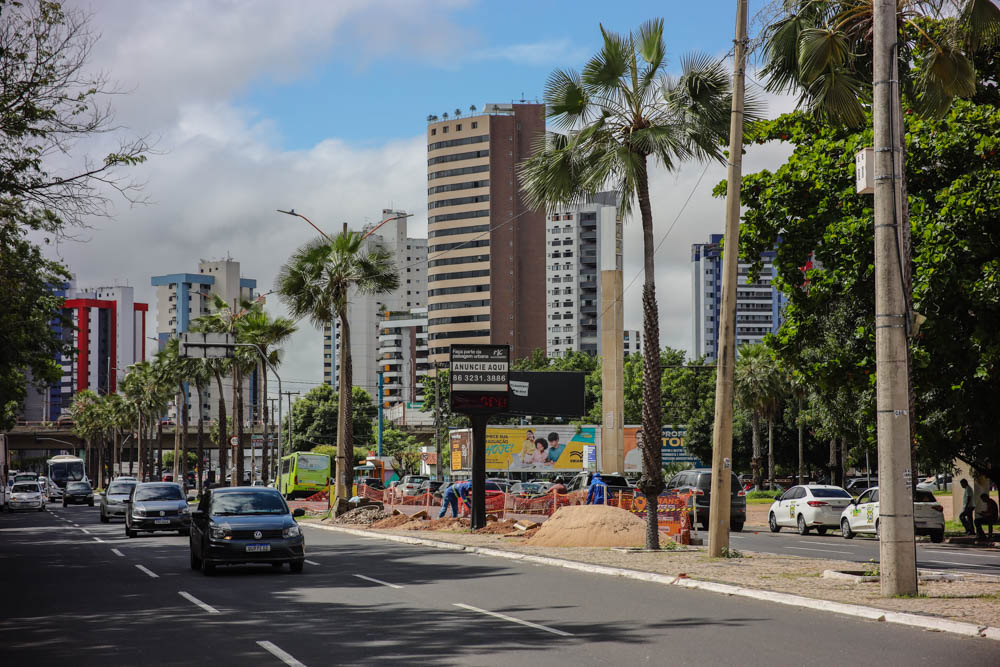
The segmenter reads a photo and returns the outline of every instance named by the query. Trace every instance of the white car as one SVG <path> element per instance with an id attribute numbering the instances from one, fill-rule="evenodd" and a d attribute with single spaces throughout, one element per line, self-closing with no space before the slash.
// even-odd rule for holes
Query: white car
<path id="1" fill-rule="evenodd" d="M 795 527 L 800 535 L 806 535 L 813 527 L 821 535 L 825 534 L 829 528 L 835 529 L 840 525 L 842 513 L 853 499 L 851 495 L 841 487 L 829 485 L 802 485 L 792 487 L 772 504 L 769 511 L 769 525 L 771 532 L 777 532 L 784 526 Z"/>
<path id="2" fill-rule="evenodd" d="M 45 498 L 42 492 L 40 484 L 35 481 L 29 481 L 25 482 L 16 482 L 11 489 L 11 495 L 9 503 L 9 508 L 11 511 L 24 509 L 41 511 L 45 511 Z"/>
<path id="3" fill-rule="evenodd" d="M 841 533 L 844 538 L 849 539 L 860 533 L 874 534 L 880 537 L 878 486 L 866 491 L 843 512 L 841 519 Z M 938 503 L 931 492 L 915 489 L 913 499 L 914 526 L 916 535 L 928 535 L 933 543 L 943 542 L 945 525 L 943 514 L 943 506 Z"/>

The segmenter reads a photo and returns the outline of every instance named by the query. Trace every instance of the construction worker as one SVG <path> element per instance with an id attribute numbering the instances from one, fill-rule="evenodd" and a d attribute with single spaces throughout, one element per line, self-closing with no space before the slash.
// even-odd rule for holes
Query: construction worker
<path id="1" fill-rule="evenodd" d="M 437 518 L 442 518 L 447 514 L 447 510 L 451 507 L 453 517 L 458 517 L 458 500 L 460 496 L 467 506 L 470 502 L 468 497 L 472 487 L 471 481 L 463 481 L 451 485 L 444 491 L 442 506 Z"/>
<path id="2" fill-rule="evenodd" d="M 586 500 L 586 504 L 607 504 L 607 486 L 599 473 L 595 472 L 593 475 Z"/>

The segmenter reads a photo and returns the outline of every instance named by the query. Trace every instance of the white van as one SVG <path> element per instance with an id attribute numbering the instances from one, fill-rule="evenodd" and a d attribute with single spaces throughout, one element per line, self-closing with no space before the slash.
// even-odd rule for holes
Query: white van
<path id="1" fill-rule="evenodd" d="M 879 510 L 879 488 L 875 487 L 865 491 L 856 501 L 852 501 L 843 511 L 841 518 L 841 534 L 846 539 L 851 539 L 856 534 L 862 533 L 880 535 Z M 915 488 L 913 502 L 915 535 L 929 535 L 932 542 L 938 543 L 943 541 L 945 526 L 943 515 L 943 506 L 938 503 L 931 492 Z"/>

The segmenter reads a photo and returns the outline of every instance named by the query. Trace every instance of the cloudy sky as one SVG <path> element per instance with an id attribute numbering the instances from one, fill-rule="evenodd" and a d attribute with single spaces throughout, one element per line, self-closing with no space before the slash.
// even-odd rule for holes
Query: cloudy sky
<path id="1" fill-rule="evenodd" d="M 442 0 L 325 0 L 276 3 L 262 0 L 107 0 L 67 2 L 89 12 L 99 39 L 91 62 L 128 93 L 114 98 L 117 120 L 126 135 L 150 135 L 158 150 L 134 175 L 144 185 L 148 203 L 136 207 L 118 200 L 111 219 L 100 219 L 76 241 L 61 242 L 51 253 L 67 261 L 81 286 L 127 284 L 136 287 L 137 298 L 154 304 L 150 276 L 196 270 L 198 261 L 232 255 L 263 292 L 271 288 L 280 264 L 314 233 L 303 221 L 274 212 L 292 206 L 326 229 L 359 228 L 390 207 L 412 211 L 411 235 L 426 235 L 425 116 L 468 106 L 540 97 L 546 77 L 554 67 L 578 67 L 601 45 L 598 24 L 625 31 L 669 8 L 665 34 L 672 70 L 683 53 L 696 50 L 723 56 L 731 47 L 735 7 L 733 0 L 704 0 L 698 3 L 575 1 L 569 2 Z M 726 176 L 724 166 L 691 164 L 673 174 L 655 171 L 651 186 L 657 241 L 674 225 L 656 256 L 662 344 L 691 348 L 691 245 L 723 230 L 724 202 L 711 198 L 711 188 Z M 287 386 L 305 390 L 322 379 L 321 334 L 304 321 L 288 349 L 282 374 Z M 642 266 L 639 224 L 626 224 L 625 283 L 629 284 Z M 778 166 L 788 150 L 780 146 L 755 147 L 745 158 L 746 172 Z M 625 293 L 626 328 L 641 329 L 640 279 Z M 772 116 L 792 107 L 790 100 L 770 98 L 768 112 Z M 272 296 L 267 310 L 284 314 L 279 302 Z M 765 3 L 751 1 L 751 16 Z M 80 146 L 97 154 L 102 146 Z"/>

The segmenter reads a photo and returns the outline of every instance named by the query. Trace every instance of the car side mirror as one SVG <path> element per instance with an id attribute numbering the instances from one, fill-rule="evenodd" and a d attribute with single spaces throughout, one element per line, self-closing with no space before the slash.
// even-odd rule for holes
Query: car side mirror
<path id="1" fill-rule="evenodd" d="M 305 515 L 305 509 L 303 508 L 295 508 L 292 513 L 292 516 L 296 518 L 301 517 Z"/>

